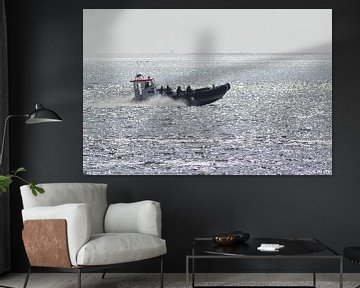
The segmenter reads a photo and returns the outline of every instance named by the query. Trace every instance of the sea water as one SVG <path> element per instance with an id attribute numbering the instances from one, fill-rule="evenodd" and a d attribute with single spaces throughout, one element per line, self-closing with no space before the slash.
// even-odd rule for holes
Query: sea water
<path id="1" fill-rule="evenodd" d="M 132 55 L 128 54 L 83 59 L 83 172 L 87 175 L 300 175 L 332 175 L 332 54 L 181 54 Z M 158 87 L 165 85 L 198 88 L 229 83 L 231 88 L 222 99 L 211 104 L 199 107 L 188 107 L 183 103 L 159 96 L 147 102 L 133 102 L 133 86 L 129 81 L 139 72 L 156 78 Z"/>

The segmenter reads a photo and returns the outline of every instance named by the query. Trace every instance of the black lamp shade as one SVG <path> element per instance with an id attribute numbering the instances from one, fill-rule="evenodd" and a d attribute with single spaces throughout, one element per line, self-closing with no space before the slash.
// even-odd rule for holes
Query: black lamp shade
<path id="1" fill-rule="evenodd" d="M 24 122 L 27 124 L 34 124 L 50 122 L 61 122 L 63 121 L 61 117 L 58 114 L 51 110 L 43 107 L 44 106 L 40 104 L 36 104 L 35 106 L 35 110 L 29 114 L 27 120 Z"/>

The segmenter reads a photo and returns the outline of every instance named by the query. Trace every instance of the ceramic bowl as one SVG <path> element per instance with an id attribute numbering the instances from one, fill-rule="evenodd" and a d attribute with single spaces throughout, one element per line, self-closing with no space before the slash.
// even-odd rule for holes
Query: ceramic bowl
<path id="1" fill-rule="evenodd" d="M 216 244 L 221 245 L 230 245 L 234 244 L 237 240 L 237 235 L 235 234 L 220 234 L 212 237 L 212 239 Z"/>

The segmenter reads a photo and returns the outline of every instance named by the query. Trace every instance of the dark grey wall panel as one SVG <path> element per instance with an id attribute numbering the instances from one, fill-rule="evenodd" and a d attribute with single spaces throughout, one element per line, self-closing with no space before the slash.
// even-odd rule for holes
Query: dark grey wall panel
<path id="1" fill-rule="evenodd" d="M 34 104 L 39 102 L 57 111 L 66 122 L 59 125 L 38 125 L 25 127 L 21 120 L 12 121 L 11 134 L 11 168 L 23 165 L 29 170 L 27 176 L 40 182 L 104 182 L 109 184 L 109 202 L 153 199 L 161 202 L 163 211 L 163 235 L 167 240 L 169 251 L 165 267 L 168 272 L 180 272 L 185 270 L 185 255 L 194 236 L 207 236 L 220 231 L 243 229 L 256 236 L 292 237 L 299 236 L 303 237 L 312 236 L 319 238 L 340 251 L 346 245 L 360 245 L 360 202 L 359 183 L 360 144 L 359 81 L 359 1 L 300 1 L 289 6 L 289 1 L 221 1 L 222 8 L 333 8 L 334 35 L 333 112 L 333 176 L 288 177 L 234 176 L 83 176 L 82 171 L 82 8 L 116 8 L 153 7 L 218 7 L 217 2 L 198 1 L 194 4 L 170 4 L 166 1 L 145 1 L 55 0 L 51 1 L 39 0 L 26 1 L 8 0 L 9 5 L 10 107 L 12 113 L 22 113 L 32 110 Z M 27 263 L 21 240 L 21 200 L 15 183 L 12 187 L 11 207 L 12 217 L 12 271 L 24 271 Z M 124 271 L 156 271 L 156 263 L 124 265 Z M 245 267 L 273 270 L 283 268 L 286 264 L 280 263 L 274 266 L 251 262 Z M 225 270 L 235 266 L 231 263 L 220 268 Z M 348 265 L 346 269 L 356 269 L 359 267 Z M 338 266 L 329 266 L 332 270 Z M 216 269 L 215 264 L 208 264 Z"/>

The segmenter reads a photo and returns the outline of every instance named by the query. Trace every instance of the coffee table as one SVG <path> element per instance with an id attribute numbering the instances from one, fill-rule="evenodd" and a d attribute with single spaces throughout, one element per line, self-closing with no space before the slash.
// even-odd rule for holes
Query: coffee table
<path id="1" fill-rule="evenodd" d="M 337 252 L 315 238 L 250 238 L 247 242 L 226 246 L 220 246 L 214 243 L 211 238 L 194 238 L 190 254 L 186 256 L 186 287 L 189 287 L 189 272 L 191 267 L 192 280 L 191 287 L 206 287 L 204 286 L 195 285 L 195 260 L 208 259 L 237 259 L 241 260 L 248 259 L 256 259 L 260 260 L 273 259 L 293 259 L 297 260 L 308 259 L 312 260 L 313 278 L 313 285 L 309 286 L 292 286 L 295 287 L 312 287 L 316 288 L 316 260 L 325 259 L 331 260 L 331 259 L 339 261 L 339 287 L 343 288 L 343 260 L 342 255 L 338 254 Z M 264 252 L 256 249 L 263 243 L 278 244 L 285 246 L 276 252 Z M 249 287 L 247 286 L 230 286 L 232 287 Z M 228 286 L 221 286 L 224 287 L 230 287 Z"/>

